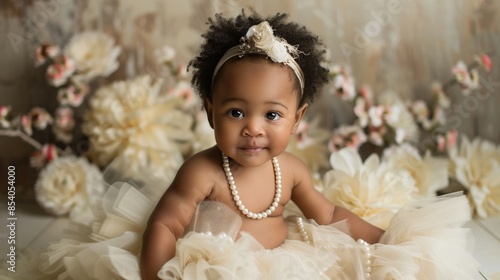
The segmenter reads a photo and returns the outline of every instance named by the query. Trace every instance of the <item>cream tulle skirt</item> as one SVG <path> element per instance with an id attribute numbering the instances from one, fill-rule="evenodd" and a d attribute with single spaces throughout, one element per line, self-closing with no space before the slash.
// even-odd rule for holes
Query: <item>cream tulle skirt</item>
<path id="1" fill-rule="evenodd" d="M 265 249 L 250 235 L 239 231 L 241 223 L 240 217 L 225 205 L 217 202 L 203 202 L 198 208 L 188 233 L 178 241 L 175 257 L 163 265 L 158 275 L 163 279 L 366 279 L 472 279 L 477 272 L 476 262 L 471 255 L 472 237 L 469 230 L 461 227 L 470 217 L 470 211 L 466 197 L 459 195 L 452 195 L 413 203 L 405 206 L 395 216 L 378 244 L 370 245 L 351 239 L 345 222 L 325 226 L 294 216 L 287 217 L 288 237 L 282 245 L 274 249 Z M 139 190 L 126 183 L 117 183 L 110 187 L 96 211 L 96 220 L 90 226 L 74 223 L 70 224 L 63 239 L 51 245 L 43 257 L 40 267 L 46 278 L 71 279 L 140 279 L 139 260 L 142 234 L 150 214 L 156 203 L 155 197 L 160 197 L 154 188 L 144 187 Z"/>

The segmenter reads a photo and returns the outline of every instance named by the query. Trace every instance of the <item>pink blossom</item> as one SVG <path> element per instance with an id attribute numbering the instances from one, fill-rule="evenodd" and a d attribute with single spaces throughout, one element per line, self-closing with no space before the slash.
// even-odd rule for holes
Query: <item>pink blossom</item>
<path id="1" fill-rule="evenodd" d="M 44 130 L 47 126 L 53 122 L 52 118 L 48 112 L 44 109 L 39 107 L 34 107 L 30 112 L 30 116 L 31 120 L 33 123 L 34 127 L 40 130 Z"/>
<path id="2" fill-rule="evenodd" d="M 331 152 L 334 152 L 339 150 L 345 147 L 346 146 L 345 141 L 345 139 L 339 135 L 333 135 L 331 139 L 328 144 L 328 147 Z"/>
<path id="3" fill-rule="evenodd" d="M 354 80 L 350 74 L 350 69 L 338 65 L 334 65 L 330 70 L 330 73 L 333 77 L 333 86 L 336 94 L 340 96 L 344 100 L 348 100 L 350 101 L 354 99 L 356 95 L 355 85 L 354 84 Z"/>
<path id="4" fill-rule="evenodd" d="M 464 62 L 460 61 L 452 68 L 452 71 L 455 76 L 455 78 L 460 84 L 464 90 L 464 94 L 469 94 L 471 89 L 475 89 L 478 87 L 479 81 L 479 76 L 476 69 L 473 69 L 469 71 L 467 67 Z"/>
<path id="5" fill-rule="evenodd" d="M 198 100 L 196 95 L 193 89 L 190 84 L 190 83 L 184 81 L 180 81 L 182 82 L 177 83 L 175 87 L 169 90 L 168 94 L 169 94 L 178 98 L 179 98 L 184 101 L 184 105 L 186 105 L 186 107 L 192 107 L 192 106 L 197 104 Z"/>
<path id="6" fill-rule="evenodd" d="M 54 86 L 58 87 L 66 83 L 69 77 L 75 72 L 76 66 L 73 60 L 65 56 L 63 56 L 61 63 L 57 62 L 51 65 L 47 69 L 47 78 L 49 83 Z"/>
<path id="7" fill-rule="evenodd" d="M 437 147 L 438 151 L 442 151 L 441 152 L 445 150 L 446 148 L 446 140 L 444 136 L 442 135 L 438 135 L 437 138 Z"/>
<path id="8" fill-rule="evenodd" d="M 45 144 L 42 148 L 42 153 L 45 158 L 46 158 L 47 162 L 49 162 L 57 158 L 58 157 L 57 150 L 56 146 L 53 144 Z"/>
<path id="9" fill-rule="evenodd" d="M 35 52 L 35 65 L 37 66 L 41 65 L 47 61 L 47 58 L 55 59 L 60 53 L 60 49 L 57 46 L 49 44 L 43 44 L 37 48 Z"/>
<path id="10" fill-rule="evenodd" d="M 0 106 L 0 127 L 5 128 L 9 128 L 10 126 L 10 121 L 7 119 L 10 113 L 11 109 L 9 106 Z"/>
<path id="11" fill-rule="evenodd" d="M 330 151 L 333 152 L 345 147 L 350 147 L 357 150 L 361 145 L 367 141 L 367 138 L 360 126 L 354 125 L 349 126 L 343 125 L 333 131 L 332 137 L 328 144 Z"/>
<path id="12" fill-rule="evenodd" d="M 491 59 L 488 55 L 484 54 L 483 53 L 480 57 L 480 60 L 483 66 L 488 74 L 492 69 L 492 63 Z"/>
<path id="13" fill-rule="evenodd" d="M 383 106 L 379 105 L 380 106 L 374 106 L 370 107 L 368 111 L 368 115 L 370 120 L 370 124 L 375 127 L 378 127 L 382 125 L 383 123 L 383 117 L 384 111 L 385 111 Z"/>
<path id="14" fill-rule="evenodd" d="M 160 64 L 166 64 L 171 63 L 174 58 L 176 54 L 175 49 L 169 46 L 165 46 L 155 51 L 156 59 L 157 57 L 157 62 Z"/>
<path id="15" fill-rule="evenodd" d="M 85 97 L 89 90 L 87 85 L 83 84 L 81 85 L 72 85 L 62 88 L 58 91 L 58 95 L 57 98 L 60 104 L 63 105 L 69 105 L 73 107 L 79 107 L 83 102 L 85 98 Z"/>
<path id="16" fill-rule="evenodd" d="M 299 123 L 299 125 L 295 134 L 294 135 L 297 141 L 302 145 L 306 146 L 311 143 L 312 139 L 309 138 L 308 134 L 309 126 L 310 126 L 308 122 L 303 120 Z"/>
<path id="17" fill-rule="evenodd" d="M 373 92 L 369 86 L 365 85 L 364 85 L 360 87 L 359 91 L 360 95 L 365 101 L 368 107 L 372 106 L 373 102 L 373 96 L 374 98 Z"/>
<path id="18" fill-rule="evenodd" d="M 370 126 L 368 132 L 368 140 L 372 143 L 378 146 L 383 146 L 384 144 L 384 136 L 387 132 L 387 127 L 383 125 L 377 127 L 373 126 Z"/>
<path id="19" fill-rule="evenodd" d="M 357 98 L 355 102 L 354 112 L 358 119 L 358 121 L 361 127 L 365 127 L 367 126 L 369 122 L 369 118 L 367 112 L 367 108 L 369 108 L 366 103 L 365 99 L 361 98 Z"/>
<path id="20" fill-rule="evenodd" d="M 448 131 L 446 136 L 447 140 L 447 146 L 450 150 L 450 148 L 454 148 L 456 146 L 458 135 L 458 131 L 456 130 L 450 130 L 452 131 Z"/>
<path id="21" fill-rule="evenodd" d="M 26 134 L 31 135 L 32 135 L 32 127 L 31 118 L 27 115 L 23 115 L 21 118 L 21 123 L 23 131 L 25 131 Z"/>
<path id="22" fill-rule="evenodd" d="M 437 138 L 437 148 L 439 151 L 443 151 L 455 148 L 457 142 L 458 132 L 455 130 L 450 130 L 452 131 L 448 131 L 445 135 L 439 135 Z"/>
<path id="23" fill-rule="evenodd" d="M 71 108 L 65 107 L 61 107 L 57 109 L 56 114 L 56 126 L 63 129 L 67 130 L 71 130 L 74 126 L 75 122 L 73 116 L 73 111 Z"/>
<path id="24" fill-rule="evenodd" d="M 73 110 L 68 107 L 59 107 L 56 112 L 55 124 L 53 128 L 53 131 L 57 139 L 65 143 L 71 142 L 73 137 L 72 133 L 72 129 L 73 129 L 75 125 L 75 121 L 73 115 Z"/>

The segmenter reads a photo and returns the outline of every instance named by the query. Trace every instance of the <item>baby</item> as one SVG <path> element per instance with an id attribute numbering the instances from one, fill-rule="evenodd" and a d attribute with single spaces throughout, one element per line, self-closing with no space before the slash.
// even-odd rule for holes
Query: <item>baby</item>
<path id="1" fill-rule="evenodd" d="M 285 151 L 291 137 L 295 132 L 309 105 L 327 80 L 328 70 L 322 67 L 325 53 L 317 37 L 295 23 L 285 23 L 286 15 L 280 14 L 265 20 L 256 15 L 248 16 L 243 13 L 233 19 L 226 19 L 218 15 L 212 20 L 199 55 L 191 61 L 190 66 L 193 70 L 193 84 L 202 99 L 210 125 L 214 130 L 217 145 L 193 156 L 185 162 L 154 210 L 144 233 L 140 265 L 143 279 L 155 279 L 160 268 L 176 255 L 176 241 L 183 236 L 199 204 L 204 201 L 217 201 L 226 205 L 242 218 L 241 232 L 249 233 L 266 249 L 278 248 L 287 239 L 288 229 L 283 214 L 286 204 L 291 200 L 300 208 L 305 217 L 325 226 L 344 219 L 348 223 L 352 238 L 364 240 L 369 243 L 376 243 L 384 231 L 371 225 L 349 211 L 333 204 L 314 188 L 307 166 L 295 156 Z"/>

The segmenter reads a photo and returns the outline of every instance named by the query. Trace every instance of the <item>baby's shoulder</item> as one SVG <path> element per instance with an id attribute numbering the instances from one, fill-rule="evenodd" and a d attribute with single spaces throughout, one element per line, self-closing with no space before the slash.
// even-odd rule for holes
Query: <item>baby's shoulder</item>
<path id="1" fill-rule="evenodd" d="M 198 181 L 206 181 L 211 178 L 209 175 L 221 170 L 221 164 L 222 160 L 218 154 L 213 151 L 213 148 L 211 148 L 200 152 L 192 156 L 184 162 L 180 168 L 177 173 L 177 177 L 183 178 L 185 180 L 194 182 Z"/>
<path id="2" fill-rule="evenodd" d="M 278 158 L 280 164 L 282 168 L 281 169 L 293 175 L 297 175 L 300 176 L 305 172 L 310 172 L 307 170 L 309 170 L 305 163 L 299 158 L 293 154 L 292 154 L 288 152 L 283 152 Z"/>

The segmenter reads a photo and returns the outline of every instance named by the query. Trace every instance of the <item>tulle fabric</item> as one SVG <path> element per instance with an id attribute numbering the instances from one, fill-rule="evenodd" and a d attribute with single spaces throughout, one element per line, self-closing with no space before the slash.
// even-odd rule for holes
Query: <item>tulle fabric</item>
<path id="1" fill-rule="evenodd" d="M 285 242 L 276 249 L 266 250 L 250 235 L 243 233 L 237 239 L 233 229 L 241 224 L 239 217 L 226 206 L 217 202 L 202 202 L 203 214 L 196 213 L 197 219 L 194 230 L 178 241 L 175 258 L 164 265 L 158 275 L 163 279 L 368 279 L 473 279 L 477 272 L 477 263 L 470 254 L 472 247 L 473 239 L 468 230 L 460 227 L 471 217 L 466 197 L 457 195 L 442 197 L 414 202 L 403 207 L 394 217 L 379 243 L 370 246 L 370 255 L 366 255 L 358 242 L 352 239 L 348 232 L 348 225 L 344 222 L 321 226 L 309 220 L 304 226 L 310 244 L 306 243 L 298 228 L 297 220 L 292 217 L 287 218 L 289 234 Z M 219 219 L 215 226 L 218 230 L 202 230 L 212 227 L 211 211 L 222 217 L 234 215 L 234 219 Z M 225 223 L 229 232 L 219 229 Z M 210 219 L 200 219 L 201 215 Z M 369 258 L 371 265 L 366 264 Z"/>
<path id="2" fill-rule="evenodd" d="M 379 244 L 370 245 L 370 266 L 367 265 L 367 256 L 358 242 L 352 239 L 346 221 L 328 225 L 318 225 L 313 221 L 304 220 L 303 227 L 310 243 L 306 243 L 296 218 L 287 216 L 288 236 L 282 245 L 274 249 L 266 249 L 249 234 L 239 231 L 242 222 L 240 216 L 224 204 L 217 202 L 204 202 L 200 204 L 188 231 L 177 243 L 176 256 L 162 266 L 158 276 L 164 279 L 365 279 L 424 279 L 472 279 L 477 272 L 477 264 L 471 255 L 472 237 L 468 229 L 460 228 L 471 216 L 466 196 L 455 195 L 414 202 L 404 206 L 391 221 Z M 42 257 L 41 270 L 53 279 L 140 279 L 139 260 L 141 245 L 141 238 L 150 214 L 161 192 L 154 184 L 138 188 L 128 183 L 114 183 L 107 191 L 99 205 L 94 208 L 96 219 L 90 226 L 71 222 L 63 239 L 52 245 Z"/>

